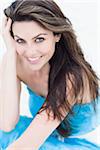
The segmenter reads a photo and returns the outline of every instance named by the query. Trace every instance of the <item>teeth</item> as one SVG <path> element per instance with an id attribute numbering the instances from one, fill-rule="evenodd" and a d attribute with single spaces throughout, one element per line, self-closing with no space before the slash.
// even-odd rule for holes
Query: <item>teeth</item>
<path id="1" fill-rule="evenodd" d="M 33 58 L 28 58 L 29 61 L 34 61 L 39 59 L 41 57 L 37 57 Z"/>

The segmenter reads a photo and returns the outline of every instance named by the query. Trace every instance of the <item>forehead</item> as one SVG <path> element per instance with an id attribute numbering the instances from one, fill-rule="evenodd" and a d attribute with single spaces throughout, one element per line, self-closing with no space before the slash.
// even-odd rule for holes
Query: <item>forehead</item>
<path id="1" fill-rule="evenodd" d="M 17 21 L 13 23 L 12 29 L 13 33 L 19 35 L 17 34 L 24 36 L 24 35 L 28 35 L 30 36 L 33 35 L 31 36 L 35 35 L 34 36 L 43 32 L 44 33 L 51 34 L 52 32 L 51 31 L 44 28 L 38 23 L 35 21 L 30 21 L 26 22 L 28 21 L 17 22 Z"/>

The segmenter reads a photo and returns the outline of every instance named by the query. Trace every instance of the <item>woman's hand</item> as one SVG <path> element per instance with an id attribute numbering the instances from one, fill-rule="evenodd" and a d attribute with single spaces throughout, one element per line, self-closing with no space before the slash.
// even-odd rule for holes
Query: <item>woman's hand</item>
<path id="1" fill-rule="evenodd" d="M 4 40 L 6 47 L 7 51 L 15 51 L 15 42 L 12 36 L 11 35 L 10 30 L 11 32 L 11 26 L 12 22 L 11 18 L 8 18 L 4 15 L 2 26 L 2 36 Z"/>
<path id="2" fill-rule="evenodd" d="M 12 53 L 10 54 L 14 56 L 12 57 L 15 57 L 17 68 L 16 67 L 17 71 L 17 76 L 20 80 L 19 73 L 18 74 L 19 70 L 18 72 L 19 69 L 19 63 L 18 54 L 16 50 L 16 46 L 15 41 L 11 35 L 11 28 L 12 22 L 11 18 L 8 18 L 4 15 L 2 27 L 2 34 L 6 47 L 8 53 Z"/>

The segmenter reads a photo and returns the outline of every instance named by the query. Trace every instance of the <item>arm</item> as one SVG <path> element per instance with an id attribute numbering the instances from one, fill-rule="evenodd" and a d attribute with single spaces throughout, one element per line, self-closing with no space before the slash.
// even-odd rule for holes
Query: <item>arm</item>
<path id="1" fill-rule="evenodd" d="M 30 125 L 20 138 L 12 144 L 11 143 L 11 147 L 10 145 L 7 150 L 19 150 L 21 148 L 24 150 L 28 149 L 29 150 L 38 150 L 40 147 L 51 133 L 55 130 L 60 123 L 61 122 L 56 119 L 54 121 L 51 116 L 51 119 L 48 120 L 48 117 L 46 112 L 45 110 L 39 114 L 37 114 L 35 118 L 31 123 Z"/>
<path id="2" fill-rule="evenodd" d="M 36 116 L 29 126 L 26 130 L 21 137 L 12 144 L 9 146 L 7 150 L 19 150 L 21 148 L 24 150 L 26 150 L 26 148 L 29 150 L 38 150 L 40 147 L 52 132 L 58 127 L 61 122 L 58 120 L 57 119 L 53 120 L 52 116 L 52 112 L 50 115 L 50 119 L 48 121 L 48 116 L 45 110 L 43 111 L 39 114 L 36 115 Z M 68 85 L 69 85 L 67 89 L 68 93 L 69 93 L 68 95 L 68 99 L 71 105 L 72 106 L 73 106 L 75 102 L 73 102 L 73 93 L 71 89 L 72 87 L 72 85 L 70 81 L 68 81 Z M 61 109 L 61 111 L 64 117 L 62 118 L 62 122 L 63 120 L 66 116 L 68 112 L 66 112 Z"/>
<path id="3" fill-rule="evenodd" d="M 10 35 L 9 31 L 11 24 L 11 20 L 8 20 L 7 25 L 3 27 L 4 33 L 3 31 L 3 36 L 6 43 L 7 51 L 3 58 L 1 63 L 0 66 L 0 129 L 5 131 L 9 131 L 13 129 L 17 122 L 19 117 L 19 103 L 18 98 L 19 100 L 20 86 L 20 80 L 17 78 L 16 73 L 16 53 L 13 41 L 13 39 Z"/>

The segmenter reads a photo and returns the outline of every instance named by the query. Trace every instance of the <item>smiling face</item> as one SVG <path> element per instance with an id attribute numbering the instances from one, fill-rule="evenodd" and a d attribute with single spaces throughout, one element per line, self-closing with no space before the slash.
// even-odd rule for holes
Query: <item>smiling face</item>
<path id="1" fill-rule="evenodd" d="M 18 54 L 18 57 L 20 61 L 20 63 L 23 67 L 27 69 L 31 69 L 32 71 L 39 70 L 44 66 L 46 65 L 53 55 L 55 50 L 55 43 L 58 42 L 60 37 L 56 35 L 54 36 L 53 32 L 52 32 L 49 30 L 45 29 L 36 22 L 34 21 L 27 22 L 23 21 L 24 22 L 15 22 L 12 27 L 13 35 L 14 33 L 14 38 L 16 46 L 16 50 Z"/>

